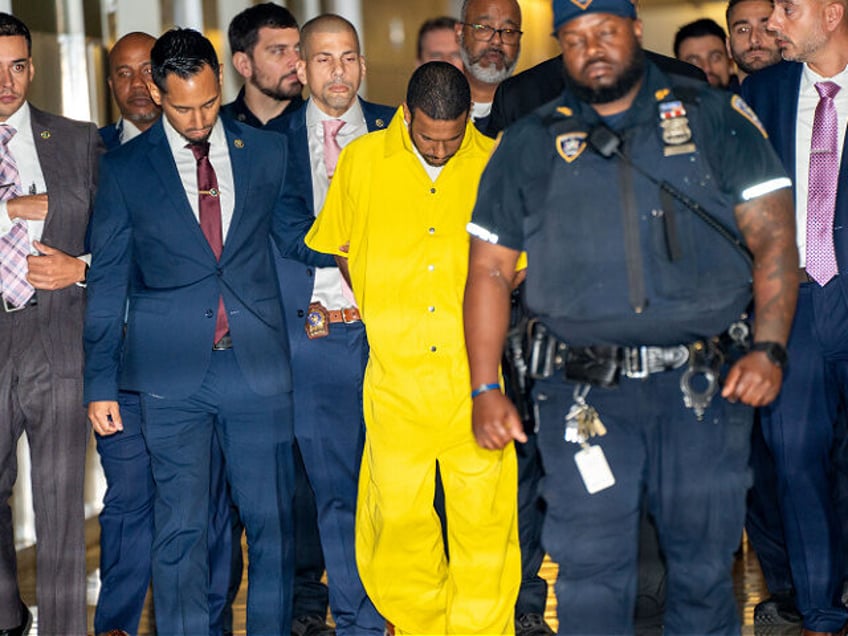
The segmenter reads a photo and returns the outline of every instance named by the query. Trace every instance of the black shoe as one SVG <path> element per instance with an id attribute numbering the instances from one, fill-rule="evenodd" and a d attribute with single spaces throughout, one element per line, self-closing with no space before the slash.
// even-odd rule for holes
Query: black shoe
<path id="1" fill-rule="evenodd" d="M 516 618 L 515 623 L 515 632 L 516 636 L 542 636 L 555 634 L 544 620 L 542 616 L 538 614 L 525 614 Z"/>
<path id="2" fill-rule="evenodd" d="M 791 625 L 800 626 L 802 622 L 802 618 L 795 604 L 794 596 L 787 594 L 776 594 L 771 596 L 767 599 L 757 604 L 754 609 L 754 626 L 789 626 Z"/>
<path id="3" fill-rule="evenodd" d="M 12 628 L 0 630 L 0 636 L 28 636 L 33 621 L 33 617 L 27 606 L 23 602 L 21 606 L 24 614 L 22 624 Z"/>
<path id="4" fill-rule="evenodd" d="M 335 629 L 327 625 L 323 617 L 315 615 L 297 617 L 291 624 L 291 636 L 335 636 Z"/>

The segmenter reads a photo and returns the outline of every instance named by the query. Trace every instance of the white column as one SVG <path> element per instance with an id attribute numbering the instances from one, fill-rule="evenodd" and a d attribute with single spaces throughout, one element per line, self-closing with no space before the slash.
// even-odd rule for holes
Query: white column
<path id="1" fill-rule="evenodd" d="M 0 0 L 0 12 L 3 12 L 11 14 L 12 12 L 12 4 L 11 0 Z"/>
<path id="2" fill-rule="evenodd" d="M 139 31 L 158 37 L 162 31 L 162 14 L 160 2 L 140 2 L 136 0 L 101 0 L 101 14 L 103 22 L 104 43 L 108 46 L 127 33 Z M 114 32 L 111 32 L 110 24 L 114 24 Z"/>
<path id="3" fill-rule="evenodd" d="M 204 28 L 202 0 L 174 0 L 174 19 L 175 25 L 181 27 L 192 28 L 202 32 Z"/>
<path id="4" fill-rule="evenodd" d="M 90 120 L 91 116 L 88 82 L 88 70 L 83 9 L 82 0 L 63 0 L 56 5 L 57 15 L 57 37 L 60 55 L 60 71 L 62 90 L 62 114 L 73 119 Z"/>
<path id="5" fill-rule="evenodd" d="M 219 49 L 221 66 L 224 70 L 223 93 L 223 102 L 227 103 L 233 100 L 237 94 L 243 82 L 242 78 L 233 67 L 231 62 L 232 56 L 227 37 L 227 33 L 230 21 L 238 14 L 252 5 L 251 0 L 217 0 L 217 12 L 220 24 L 216 26 L 220 43 L 216 43 Z M 208 26 L 206 35 L 215 41 L 212 31 Z"/>
<path id="6" fill-rule="evenodd" d="M 299 16 L 300 22 L 302 24 L 311 19 L 321 14 L 322 12 L 319 0 L 303 0 L 302 4 L 303 8 L 303 15 Z"/>

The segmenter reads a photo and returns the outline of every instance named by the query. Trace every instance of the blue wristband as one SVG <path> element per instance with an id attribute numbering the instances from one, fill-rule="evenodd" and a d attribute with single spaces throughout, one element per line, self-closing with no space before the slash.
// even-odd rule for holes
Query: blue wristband
<path id="1" fill-rule="evenodd" d="M 482 394 L 494 390 L 500 390 L 500 383 L 490 383 L 488 384 L 483 384 L 472 390 L 471 394 L 471 398 L 473 399 Z"/>

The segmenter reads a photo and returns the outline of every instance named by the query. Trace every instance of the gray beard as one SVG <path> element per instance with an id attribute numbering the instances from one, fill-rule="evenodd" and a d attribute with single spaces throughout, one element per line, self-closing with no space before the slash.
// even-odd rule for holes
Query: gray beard
<path id="1" fill-rule="evenodd" d="M 460 50 L 461 57 L 466 71 L 478 81 L 487 84 L 499 84 L 512 75 L 517 65 L 518 56 L 514 59 L 512 63 L 499 70 L 496 66 L 483 67 L 480 62 L 472 63 L 470 57 L 465 48 L 461 45 Z"/>

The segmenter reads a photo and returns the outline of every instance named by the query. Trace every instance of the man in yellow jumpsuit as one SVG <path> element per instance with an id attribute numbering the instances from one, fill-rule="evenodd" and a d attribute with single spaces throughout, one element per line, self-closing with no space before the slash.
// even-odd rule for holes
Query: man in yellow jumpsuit
<path id="1" fill-rule="evenodd" d="M 406 100 L 386 129 L 360 138 L 344 148 L 323 209 L 305 240 L 309 248 L 337 255 L 342 270 L 347 270 L 371 348 L 364 383 L 364 410 L 367 432 L 360 477 L 356 526 L 357 565 L 369 597 L 400 634 L 513 634 L 513 609 L 520 581 L 520 562 L 516 517 L 516 467 L 513 447 L 494 452 L 477 447 L 471 429 L 471 387 L 463 333 L 462 300 L 467 271 L 469 242 L 466 230 L 476 196 L 477 185 L 494 143 L 480 134 L 469 122 L 470 92 L 463 74 L 447 63 L 433 62 L 418 68 L 410 80 Z M 450 563 L 445 556 L 439 520 L 432 505 L 437 461 L 444 486 Z"/>

